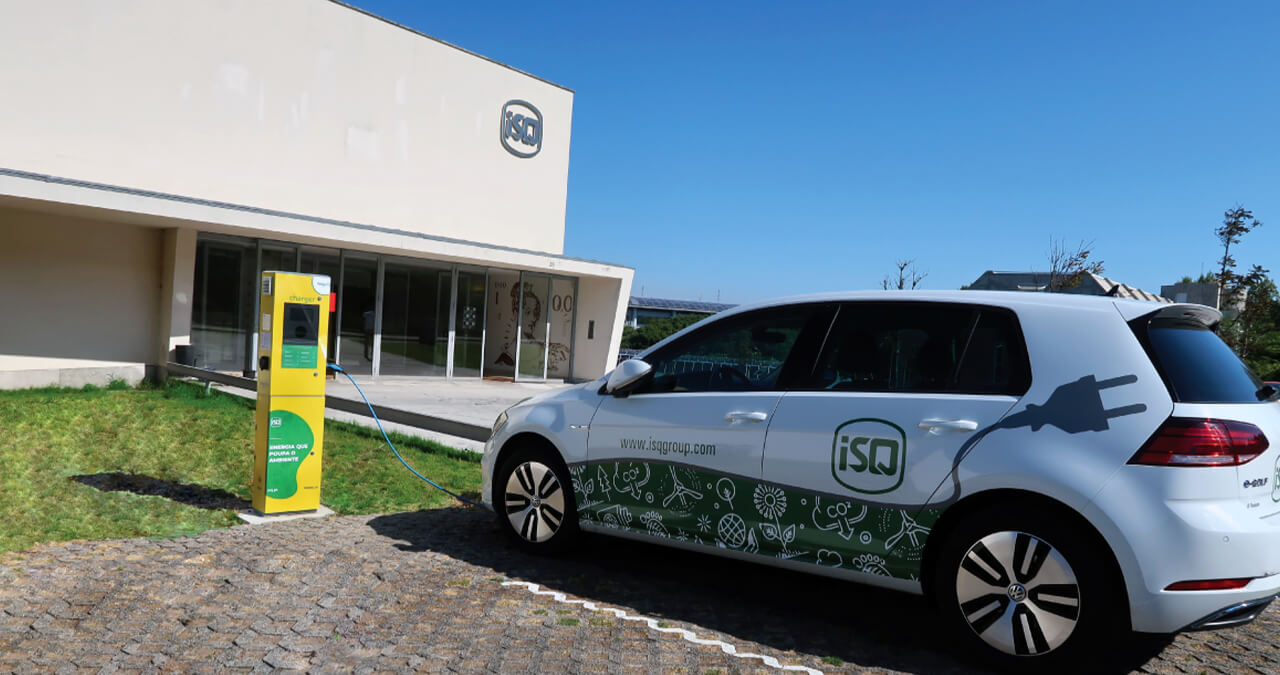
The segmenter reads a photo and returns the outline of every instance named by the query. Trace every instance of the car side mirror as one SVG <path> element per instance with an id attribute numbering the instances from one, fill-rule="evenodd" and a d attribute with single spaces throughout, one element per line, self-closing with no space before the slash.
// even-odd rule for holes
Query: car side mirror
<path id="1" fill-rule="evenodd" d="M 620 363 L 610 376 L 605 387 L 605 392 L 616 397 L 625 397 L 642 386 L 652 377 L 653 371 L 651 365 L 639 359 L 631 359 Z"/>

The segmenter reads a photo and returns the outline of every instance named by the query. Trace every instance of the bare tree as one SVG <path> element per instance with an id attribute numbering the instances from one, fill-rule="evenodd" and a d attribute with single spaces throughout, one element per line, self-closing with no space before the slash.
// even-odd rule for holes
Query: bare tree
<path id="1" fill-rule="evenodd" d="M 1078 287 L 1086 274 L 1103 274 L 1105 264 L 1100 260 L 1089 260 L 1094 245 L 1093 241 L 1086 242 L 1082 241 L 1072 249 L 1061 239 L 1051 239 L 1051 247 L 1047 254 L 1050 266 L 1049 275 L 1048 292 L 1061 292 L 1065 289 Z"/>
<path id="2" fill-rule="evenodd" d="M 916 289 L 927 276 L 928 272 L 921 272 L 917 270 L 914 259 L 908 260 L 898 260 L 895 264 L 897 277 L 896 282 L 891 275 L 886 275 L 882 282 L 882 289 L 887 290 L 895 289 L 899 290 Z"/>

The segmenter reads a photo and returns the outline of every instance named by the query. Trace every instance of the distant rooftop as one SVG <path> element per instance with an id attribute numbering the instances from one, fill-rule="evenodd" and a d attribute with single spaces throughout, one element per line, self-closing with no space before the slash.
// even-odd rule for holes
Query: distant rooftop
<path id="1" fill-rule="evenodd" d="M 629 308 L 636 309 L 649 309 L 708 314 L 714 314 L 735 307 L 735 304 L 714 303 L 698 301 L 656 298 L 631 296 L 629 302 Z"/>
<path id="2" fill-rule="evenodd" d="M 1087 273 L 1082 276 L 1080 286 L 1062 289 L 1062 293 L 1093 295 L 1157 302 L 1172 303 L 1171 299 L 1092 273 Z M 968 287 L 972 290 L 1039 291 L 1046 291 L 1051 275 L 1047 272 L 1005 272 L 988 270 Z"/>

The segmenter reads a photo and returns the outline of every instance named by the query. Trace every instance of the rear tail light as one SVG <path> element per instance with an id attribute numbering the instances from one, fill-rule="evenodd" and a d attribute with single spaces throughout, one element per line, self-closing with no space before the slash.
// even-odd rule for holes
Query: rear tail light
<path id="1" fill-rule="evenodd" d="M 1260 455 L 1270 446 L 1259 427 L 1244 422 L 1213 419 L 1181 418 L 1169 418 L 1130 460 L 1130 464 L 1166 466 L 1234 466 L 1246 463 Z"/>
<path id="2" fill-rule="evenodd" d="M 1176 582 L 1168 586 L 1163 590 L 1170 591 L 1191 591 L 1214 590 L 1230 590 L 1244 588 L 1253 578 L 1236 578 L 1232 579 L 1200 580 Z"/>

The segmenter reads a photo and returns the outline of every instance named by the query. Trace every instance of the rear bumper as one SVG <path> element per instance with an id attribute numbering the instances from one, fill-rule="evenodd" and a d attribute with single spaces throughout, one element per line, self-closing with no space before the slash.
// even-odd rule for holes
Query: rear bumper
<path id="1" fill-rule="evenodd" d="M 1139 601 L 1130 605 L 1132 629 L 1139 632 L 1169 634 L 1187 630 L 1209 630 L 1247 623 L 1257 617 L 1280 593 L 1280 574 L 1252 580 L 1244 589 L 1224 591 L 1148 591 L 1138 588 Z M 1135 593 L 1130 588 L 1130 598 L 1133 602 Z"/>
<path id="2" fill-rule="evenodd" d="M 1219 610 L 1185 627 L 1183 631 L 1211 630 L 1223 628 L 1228 628 L 1246 624 L 1254 620 L 1265 611 L 1277 595 L 1247 601 L 1234 604 Z"/>
<path id="3" fill-rule="evenodd" d="M 1238 497 L 1221 498 L 1205 492 L 1240 490 L 1234 468 L 1178 469 L 1161 476 L 1159 467 L 1125 467 L 1103 488 L 1085 512 L 1111 546 L 1124 575 L 1132 628 L 1143 633 L 1172 633 L 1184 630 L 1219 628 L 1249 621 L 1280 593 L 1280 512 L 1265 518 L 1258 513 L 1272 503 L 1269 485 L 1264 499 L 1243 501 Z M 1231 590 L 1165 591 L 1172 584 L 1186 581 L 1251 578 L 1245 587 Z"/>

